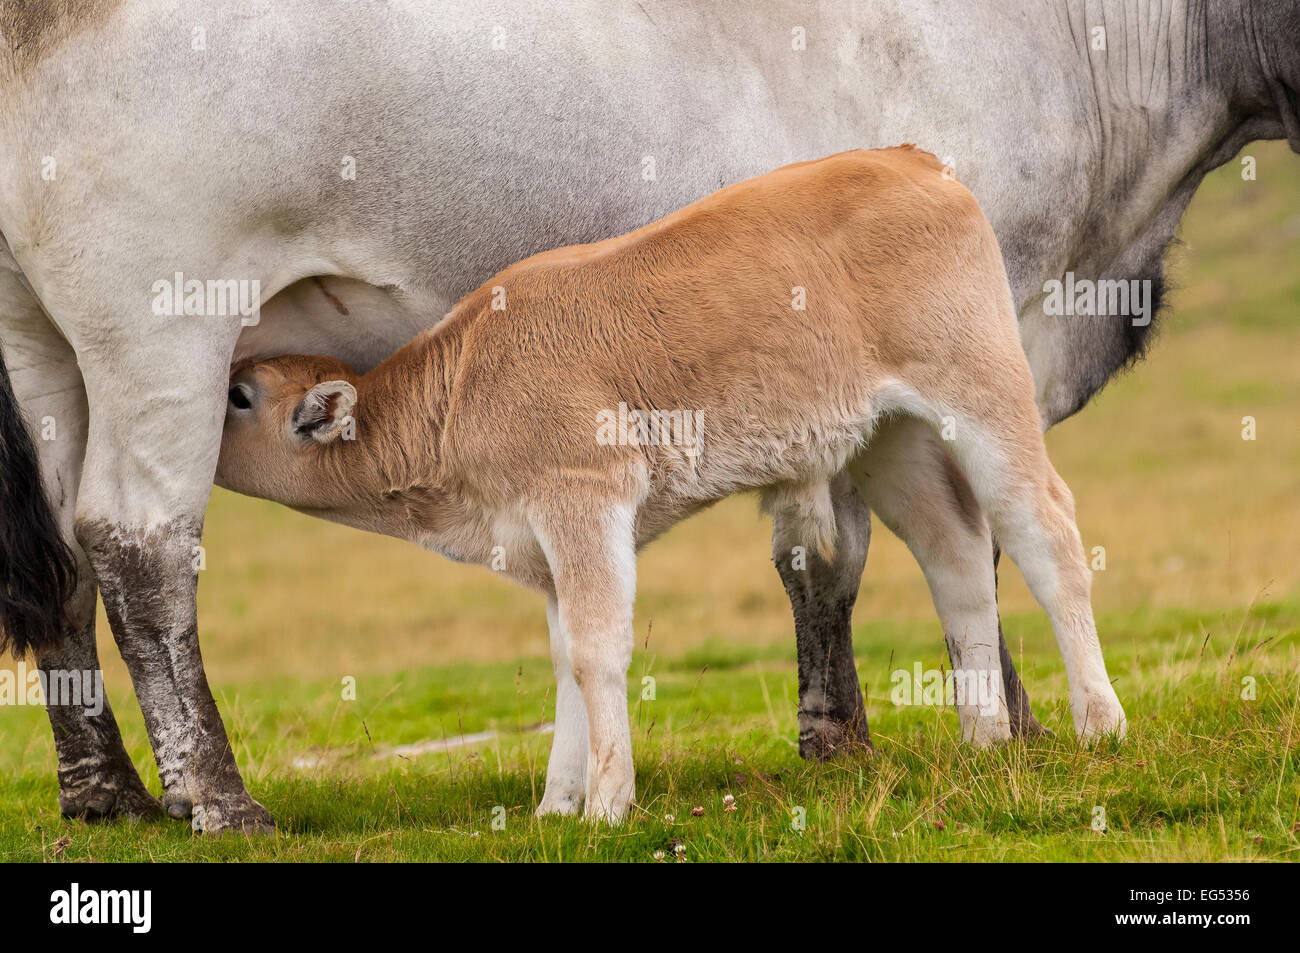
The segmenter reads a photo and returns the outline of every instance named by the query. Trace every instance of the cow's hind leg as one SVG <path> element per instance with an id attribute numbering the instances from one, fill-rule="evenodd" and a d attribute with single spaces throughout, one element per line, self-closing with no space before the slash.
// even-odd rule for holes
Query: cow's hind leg
<path id="1" fill-rule="evenodd" d="M 998 625 L 998 643 L 1005 698 L 1008 708 L 1012 736 L 1028 738 L 1053 734 L 1043 726 L 1032 713 L 1029 699 L 1005 639 L 999 614 Z M 995 541 L 993 559 L 995 595 L 998 583 L 998 568 L 1000 560 L 1000 550 Z"/>
<path id="2" fill-rule="evenodd" d="M 35 647 L 36 662 L 50 684 L 59 684 L 70 678 L 99 686 L 100 696 L 91 705 L 86 697 L 68 699 L 49 692 L 46 699 L 58 763 L 59 805 L 63 815 L 91 820 L 162 815 L 158 800 L 149 794 L 125 749 L 114 715 L 102 692 L 103 684 L 95 637 L 96 584 L 88 560 L 73 536 L 74 512 L 86 440 L 87 414 L 85 391 L 75 355 L 14 271 L 0 271 L 0 332 L 10 384 L 33 433 L 43 481 L 59 529 L 72 552 L 76 568 L 76 586 L 66 609 L 66 627 L 59 641 Z"/>
<path id="3" fill-rule="evenodd" d="M 871 747 L 867 719 L 853 653 L 851 619 L 865 564 L 870 534 L 870 514 L 848 476 L 842 474 L 832 482 L 830 490 L 838 535 L 832 562 L 824 561 L 814 540 L 805 538 L 804 502 L 796 497 L 773 496 L 765 503 L 774 518 L 772 556 L 793 609 L 797 647 L 799 690 L 799 755 L 806 759 L 825 759 L 838 752 Z"/>

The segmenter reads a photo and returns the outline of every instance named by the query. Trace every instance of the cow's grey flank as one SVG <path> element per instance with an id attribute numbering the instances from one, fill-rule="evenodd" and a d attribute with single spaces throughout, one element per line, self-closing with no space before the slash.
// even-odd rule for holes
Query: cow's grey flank
<path id="1" fill-rule="evenodd" d="M 10 70 L 22 76 L 61 42 L 81 31 L 92 29 L 109 18 L 126 0 L 4 0 L 0 5 L 0 50 L 7 51 Z"/>

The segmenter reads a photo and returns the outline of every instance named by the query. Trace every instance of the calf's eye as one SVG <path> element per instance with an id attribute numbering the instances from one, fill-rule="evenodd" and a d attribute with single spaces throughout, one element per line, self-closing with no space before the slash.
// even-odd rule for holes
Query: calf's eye
<path id="1" fill-rule="evenodd" d="M 230 388 L 228 392 L 228 397 L 231 404 L 237 409 L 243 410 L 250 409 L 252 405 L 246 388 L 242 385 L 237 385 Z"/>

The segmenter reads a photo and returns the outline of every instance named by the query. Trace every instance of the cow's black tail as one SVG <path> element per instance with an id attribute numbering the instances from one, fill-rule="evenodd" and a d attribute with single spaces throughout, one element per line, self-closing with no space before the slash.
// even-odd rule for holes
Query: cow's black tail
<path id="1" fill-rule="evenodd" d="M 75 559 L 59 531 L 57 521 L 42 484 L 36 448 L 15 397 L 3 357 L 0 352 L 0 655 L 9 650 L 20 656 L 31 650 L 55 644 L 63 637 L 66 603 L 75 585 Z"/>

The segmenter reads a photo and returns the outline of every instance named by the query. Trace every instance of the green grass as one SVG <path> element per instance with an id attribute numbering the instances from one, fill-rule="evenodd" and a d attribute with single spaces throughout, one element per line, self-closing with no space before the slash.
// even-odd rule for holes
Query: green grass
<path id="1" fill-rule="evenodd" d="M 888 697 L 891 670 L 945 666 L 943 642 L 921 573 L 902 545 L 877 525 L 855 616 L 855 644 L 877 754 L 817 766 L 799 761 L 795 748 L 797 687 L 790 611 L 769 558 L 768 529 L 751 498 L 727 502 L 676 529 L 640 559 L 636 654 L 630 676 L 639 801 L 631 824 L 618 830 L 531 816 L 543 786 L 550 737 L 534 729 L 554 716 L 542 601 L 480 569 L 453 565 L 402 543 L 312 520 L 273 505 L 217 492 L 209 509 L 199 607 L 205 661 L 247 783 L 281 824 L 273 838 L 195 837 L 182 822 L 86 826 L 57 816 L 54 748 L 42 710 L 0 708 L 0 860 L 643 860 L 682 844 L 684 860 L 1290 860 L 1299 857 L 1300 645 L 1300 160 L 1276 142 L 1246 148 L 1258 161 L 1258 180 L 1242 181 L 1236 162 L 1212 175 L 1192 205 L 1173 262 L 1174 306 L 1147 365 L 1113 383 L 1089 408 L 1048 435 L 1054 463 L 1073 488 L 1086 547 L 1105 546 L 1108 567 L 1094 576 L 1094 600 L 1108 666 L 1131 723 L 1127 741 L 1087 750 L 1073 742 L 1062 663 L 1045 620 L 1010 566 L 999 590 L 1009 640 L 1039 716 L 1057 736 L 978 753 L 956 743 L 957 719 L 951 709 L 893 706 Z M 158 785 L 137 705 L 101 614 L 101 659 L 128 749 L 153 791 Z M 487 741 L 401 758 L 391 748 L 495 730 Z M 1241 417 L 1257 419 L 1258 440 L 1241 440 Z M 645 674 L 655 678 L 655 699 L 637 702 Z M 342 678 L 356 678 L 357 700 L 341 699 Z M 1095 808 L 1105 808 L 1106 830 L 1092 830 Z M 1255 699 L 1241 697 L 1245 677 L 1254 678 Z"/>
<path id="2" fill-rule="evenodd" d="M 794 750 L 796 677 L 786 654 L 713 644 L 690 656 L 666 661 L 642 650 L 633 661 L 633 688 L 654 677 L 654 698 L 632 703 L 639 798 L 632 822 L 621 830 L 531 816 L 543 788 L 548 737 L 535 727 L 553 716 L 547 661 L 450 666 L 359 678 L 356 701 L 342 701 L 339 683 L 282 679 L 221 699 L 249 785 L 281 822 L 275 837 L 195 837 L 178 821 L 90 827 L 61 819 L 53 807 L 56 790 L 41 711 L 8 715 L 0 746 L 25 751 L 24 770 L 0 782 L 0 860 L 652 860 L 680 857 L 686 861 L 777 860 L 1294 860 L 1300 853 L 1300 606 L 1289 602 L 1224 614 L 1163 611 L 1104 617 L 1111 669 L 1131 720 L 1128 740 L 1085 748 L 1072 740 L 1061 661 L 1048 646 L 1022 658 L 1031 693 L 1055 737 L 978 752 L 956 743 L 957 719 L 951 708 L 894 706 L 887 697 L 892 669 L 944 665 L 936 639 L 879 623 L 857 631 L 862 675 L 877 686 L 867 700 L 878 752 L 822 765 L 802 763 Z M 408 757 L 387 753 L 396 744 L 456 738 L 488 729 L 500 732 L 490 740 Z M 148 770 L 147 745 L 137 729 L 131 745 L 139 767 Z M 1016 617 L 1007 624 L 1035 637 L 1038 619 Z M 1105 811 L 1105 830 L 1092 829 L 1098 807 Z M 1254 700 L 1242 698 L 1246 678 L 1254 680 Z"/>

